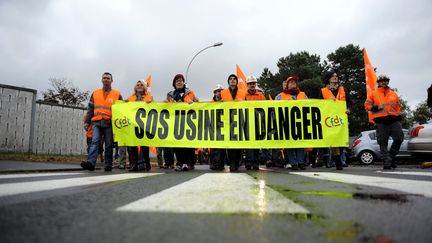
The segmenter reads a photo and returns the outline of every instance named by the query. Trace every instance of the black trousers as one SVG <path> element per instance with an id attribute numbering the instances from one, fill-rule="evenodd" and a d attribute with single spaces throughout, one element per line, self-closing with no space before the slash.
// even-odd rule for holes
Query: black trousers
<path id="1" fill-rule="evenodd" d="M 403 135 L 402 127 L 399 121 L 388 124 L 380 123 L 376 123 L 376 127 L 377 141 L 380 146 L 380 150 L 382 158 L 384 162 L 388 163 L 392 161 L 399 152 L 399 150 L 404 138 L 404 133 Z M 388 140 L 390 136 L 393 140 L 390 150 L 388 150 Z"/>
<path id="2" fill-rule="evenodd" d="M 230 168 L 235 170 L 239 168 L 240 163 L 241 159 L 241 154 L 242 150 L 240 149 L 227 149 L 227 156 L 229 161 L 230 167 Z"/>
<path id="3" fill-rule="evenodd" d="M 149 153 L 149 147 L 145 146 L 141 146 L 141 150 L 142 160 L 140 160 L 140 154 L 138 154 L 138 147 L 134 146 L 130 146 L 132 147 L 128 147 L 129 161 L 131 166 L 138 165 L 139 161 L 140 163 L 144 162 L 147 166 L 148 165 L 150 164 Z"/>
<path id="4" fill-rule="evenodd" d="M 177 163 L 176 164 L 177 166 L 181 166 L 184 164 L 186 164 L 190 166 L 194 166 L 195 164 L 195 149 L 193 148 L 175 148 L 173 149 L 177 159 Z"/>

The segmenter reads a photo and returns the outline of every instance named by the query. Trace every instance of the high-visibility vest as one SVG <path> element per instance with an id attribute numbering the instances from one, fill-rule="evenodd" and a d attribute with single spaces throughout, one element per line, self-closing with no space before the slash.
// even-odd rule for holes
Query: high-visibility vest
<path id="1" fill-rule="evenodd" d="M 242 89 L 237 89 L 237 92 L 235 98 L 233 99 L 229 88 L 222 90 L 221 94 L 223 102 L 224 101 L 241 101 L 245 99 L 246 91 Z"/>
<path id="2" fill-rule="evenodd" d="M 289 94 L 284 92 L 280 92 L 281 100 L 294 100 L 292 96 L 292 95 Z M 297 100 L 302 100 L 307 99 L 307 97 L 305 93 L 303 92 L 299 92 L 297 95 L 296 101 Z"/>
<path id="3" fill-rule="evenodd" d="M 147 94 L 143 97 L 142 101 L 153 101 L 153 96 L 149 94 Z M 137 96 L 136 95 L 132 95 L 128 97 L 127 101 L 135 101 L 137 100 Z"/>
<path id="4" fill-rule="evenodd" d="M 247 92 L 246 91 L 245 100 L 266 100 L 265 96 L 260 91 L 256 90 L 254 94 L 249 94 L 251 93 Z"/>
<path id="5" fill-rule="evenodd" d="M 371 119 L 388 116 L 396 116 L 400 115 L 400 107 L 399 98 L 396 92 L 395 92 L 389 88 L 385 89 L 381 87 L 369 94 L 364 104 L 365 109 L 369 112 L 372 106 L 376 106 L 383 105 L 383 109 L 371 113 Z"/>
<path id="6" fill-rule="evenodd" d="M 110 120 L 112 116 L 111 106 L 115 100 L 119 100 L 120 96 L 121 96 L 119 91 L 113 89 L 107 92 L 106 92 L 102 89 L 97 89 L 99 90 L 94 91 L 92 95 L 93 96 L 94 106 L 94 115 L 91 120 L 92 121 L 96 121 L 104 119 L 105 120 Z M 106 93 L 106 97 L 104 97 L 104 93 Z"/>
<path id="7" fill-rule="evenodd" d="M 336 97 L 334 95 L 331 90 L 326 87 L 321 89 L 322 95 L 324 99 L 334 99 L 344 101 L 346 101 L 346 94 L 344 89 L 341 85 L 338 89 L 338 91 Z"/>

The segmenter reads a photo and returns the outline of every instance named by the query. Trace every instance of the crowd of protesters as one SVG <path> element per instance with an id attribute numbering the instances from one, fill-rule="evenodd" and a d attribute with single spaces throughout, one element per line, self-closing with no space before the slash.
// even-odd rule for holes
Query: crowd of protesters
<path id="1" fill-rule="evenodd" d="M 268 167 L 277 166 L 293 170 L 305 170 L 309 164 L 313 167 L 335 167 L 338 171 L 347 166 L 345 153 L 347 148 L 339 147 L 314 149 L 310 148 L 262 149 L 207 149 L 185 148 L 156 148 L 158 168 L 171 169 L 178 171 L 193 170 L 197 159 L 208 162 L 211 170 L 224 170 L 225 166 L 229 166 L 229 171 L 237 172 L 243 163 L 247 170 L 258 170 L 260 164 L 264 164 Z M 102 88 L 94 91 L 91 96 L 84 122 L 87 133 L 88 155 L 87 160 L 81 163 L 83 169 L 94 171 L 98 155 L 105 151 L 103 159 L 105 165 L 104 170 L 109 173 L 113 169 L 113 148 L 115 147 L 120 159 L 118 169 L 126 169 L 126 150 L 129 157 L 129 171 L 149 171 L 151 167 L 149 156 L 149 147 L 141 146 L 118 147 L 114 143 L 111 121 L 112 116 L 111 107 L 115 100 L 122 100 L 122 96 L 119 91 L 112 89 L 113 75 L 107 72 L 102 75 Z M 369 112 L 376 125 L 378 140 L 384 164 L 384 169 L 396 168 L 395 156 L 399 151 L 400 144 L 403 138 L 401 123 L 399 96 L 388 86 L 390 79 L 386 76 L 380 76 L 377 81 L 378 89 L 369 94 L 364 105 L 365 109 Z M 226 101 L 243 102 L 254 100 L 266 100 L 264 94 L 258 89 L 256 76 L 249 76 L 246 80 L 247 89 L 239 88 L 239 81 L 237 75 L 231 74 L 227 80 L 227 89 L 218 84 L 213 91 L 213 102 L 222 102 Z M 319 91 L 320 99 L 340 100 L 347 102 L 346 114 L 350 116 L 352 104 L 348 90 L 341 85 L 336 72 L 328 72 L 323 77 L 324 87 Z M 200 101 L 193 91 L 187 85 L 183 74 L 176 74 L 172 81 L 173 90 L 167 93 L 166 102 L 184 102 L 189 104 Z M 298 86 L 299 77 L 292 76 L 281 82 L 282 86 L 281 92 L 275 97 L 275 103 L 279 100 L 304 100 L 309 98 Z M 138 80 L 134 86 L 132 95 L 127 98 L 126 102 L 142 102 L 149 103 L 154 100 L 147 88 L 147 83 L 143 80 Z M 387 145 L 389 136 L 394 140 L 388 152 Z"/>

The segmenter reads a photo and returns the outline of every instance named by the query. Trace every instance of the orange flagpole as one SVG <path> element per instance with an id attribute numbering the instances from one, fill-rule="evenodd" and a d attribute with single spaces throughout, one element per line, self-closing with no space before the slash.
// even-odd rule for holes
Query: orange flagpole
<path id="1" fill-rule="evenodd" d="M 372 64 L 369 59 L 366 49 L 365 48 L 363 49 L 364 59 L 365 72 L 366 82 L 366 86 L 367 96 L 369 96 L 372 92 L 376 90 L 378 85 L 377 84 L 377 76 L 374 69 Z M 371 113 L 372 112 L 368 111 L 369 122 L 372 123 L 374 123 L 372 119 L 371 118 Z"/>
<path id="2" fill-rule="evenodd" d="M 269 100 L 273 100 L 272 96 L 270 94 L 268 95 L 269 99 Z"/>
<path id="3" fill-rule="evenodd" d="M 245 75 L 240 68 L 238 64 L 236 64 L 236 74 L 238 78 L 238 88 L 243 90 L 247 90 L 246 80 L 246 76 Z"/>

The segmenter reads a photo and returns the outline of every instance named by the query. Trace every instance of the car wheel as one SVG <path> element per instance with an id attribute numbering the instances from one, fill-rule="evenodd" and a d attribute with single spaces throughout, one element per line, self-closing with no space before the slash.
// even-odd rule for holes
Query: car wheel
<path id="1" fill-rule="evenodd" d="M 368 150 L 365 150 L 360 153 L 358 157 L 361 163 L 368 165 L 372 164 L 375 160 L 375 154 L 372 152 Z"/>

